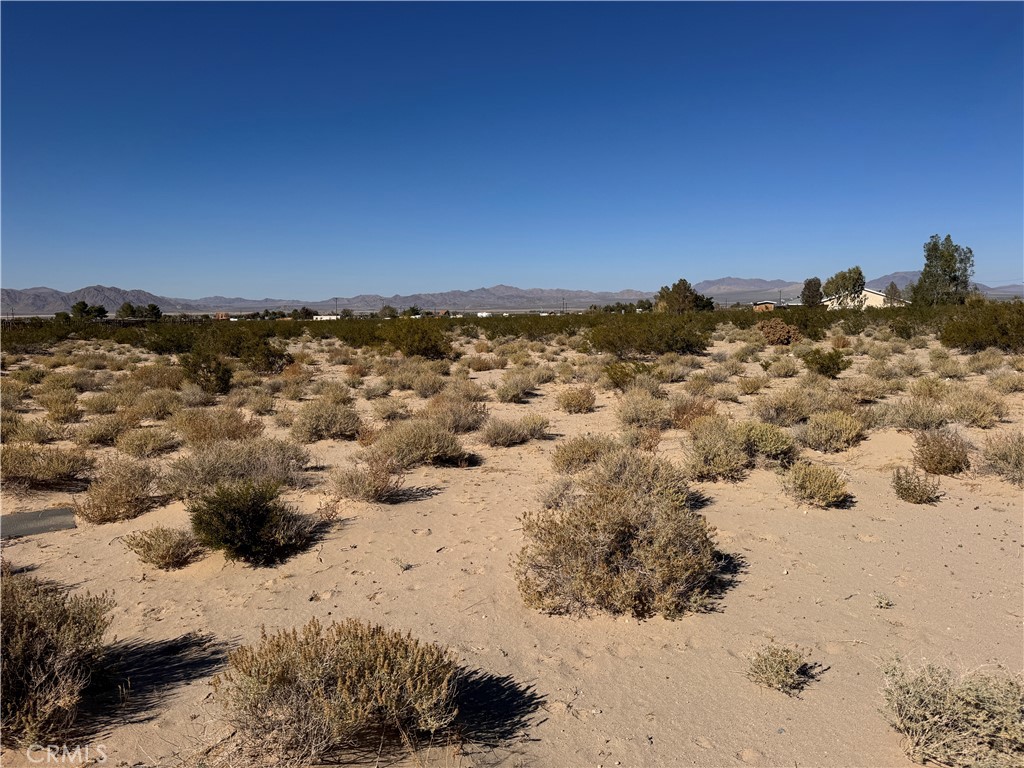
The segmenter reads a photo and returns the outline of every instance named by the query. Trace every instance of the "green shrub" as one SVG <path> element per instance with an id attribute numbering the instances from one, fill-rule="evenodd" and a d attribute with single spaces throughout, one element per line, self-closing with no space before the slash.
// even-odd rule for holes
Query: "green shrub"
<path id="1" fill-rule="evenodd" d="M 987 438 L 982 450 L 985 470 L 996 474 L 1008 481 L 1018 486 L 1024 486 L 1024 432 L 1017 431 L 994 435 Z"/>
<path id="2" fill-rule="evenodd" d="M 410 636 L 350 619 L 324 627 L 314 618 L 300 632 L 289 630 L 268 636 L 264 631 L 258 644 L 240 648 L 229 655 L 229 670 L 214 680 L 214 697 L 225 709 L 228 721 L 242 734 L 245 745 L 262 755 L 310 764 L 336 761 L 345 750 L 362 747 L 378 754 L 383 748 L 406 744 L 416 734 L 436 734 L 451 726 L 456 715 L 455 697 L 459 670 L 453 656 L 444 647 L 415 640 Z"/>
<path id="3" fill-rule="evenodd" d="M 198 386 L 204 391 L 213 395 L 226 393 L 230 390 L 233 372 L 231 368 L 218 356 L 204 351 L 198 351 L 191 354 L 180 355 L 179 362 L 187 379 Z"/>
<path id="4" fill-rule="evenodd" d="M 407 357 L 420 356 L 429 359 L 447 358 L 452 352 L 451 344 L 446 338 L 438 322 L 425 319 L 416 320 L 408 319 L 395 319 L 379 327 L 378 332 L 382 338 L 390 343 Z"/>
<path id="5" fill-rule="evenodd" d="M 555 471 L 565 474 L 574 474 L 588 468 L 597 462 L 603 456 L 617 449 L 619 446 L 615 440 L 608 436 L 587 434 L 567 439 L 557 443 L 552 455 L 552 464 Z"/>
<path id="6" fill-rule="evenodd" d="M 94 466 L 96 460 L 80 448 L 65 448 L 24 444 L 4 445 L 0 452 L 0 479 L 10 488 L 17 489 L 21 488 L 37 490 L 46 489 L 77 488 L 83 485 L 88 473 Z"/>
<path id="7" fill-rule="evenodd" d="M 574 414 L 593 412 L 596 401 L 596 396 L 593 390 L 588 386 L 582 386 L 565 389 L 557 396 L 557 403 L 560 408 L 567 413 Z"/>
<path id="8" fill-rule="evenodd" d="M 493 447 L 508 447 L 525 443 L 532 439 L 542 439 L 546 433 L 549 423 L 548 419 L 537 414 L 529 414 L 517 420 L 490 419 L 484 428 L 481 436 L 485 443 Z"/>
<path id="9" fill-rule="evenodd" d="M 920 431 L 915 437 L 914 460 L 915 466 L 930 474 L 945 475 L 955 475 L 970 468 L 969 445 L 958 433 L 941 430 Z"/>
<path id="10" fill-rule="evenodd" d="M 809 663 L 809 657 L 806 651 L 769 642 L 763 646 L 750 658 L 746 676 L 753 682 L 763 687 L 780 691 L 788 695 L 797 695 L 814 677 L 813 665 Z"/>
<path id="11" fill-rule="evenodd" d="M 960 308 L 943 326 L 939 334 L 939 339 L 946 347 L 956 347 L 964 351 L 979 351 L 992 347 L 1011 352 L 1024 352 L 1024 303 L 1018 301 L 1009 302 L 995 302 L 973 303 Z"/>
<path id="12" fill-rule="evenodd" d="M 835 378 L 852 364 L 839 350 L 834 349 L 827 352 L 814 348 L 804 354 L 803 361 L 809 370 L 829 378 Z"/>
<path id="13" fill-rule="evenodd" d="M 314 525 L 279 498 L 279 486 L 267 483 L 245 482 L 233 485 L 223 485 L 188 502 L 187 507 L 197 541 L 208 548 L 222 551 L 229 560 L 239 559 L 254 565 L 267 566 L 280 562 L 305 548 L 314 538 Z"/>
<path id="14" fill-rule="evenodd" d="M 823 508 L 844 506 L 850 502 L 850 495 L 845 482 L 835 470 L 828 466 L 811 464 L 810 462 L 802 461 L 795 463 L 783 477 L 783 486 L 792 497 L 799 501 Z"/>
<path id="15" fill-rule="evenodd" d="M 183 568 L 202 555 L 203 549 L 191 531 L 174 529 L 163 527 L 156 527 L 148 530 L 130 533 L 123 538 L 126 547 L 137 555 L 144 562 L 163 570 L 171 570 Z"/>
<path id="16" fill-rule="evenodd" d="M 694 354 L 706 350 L 710 340 L 706 332 L 698 328 L 689 316 L 672 316 L 664 314 L 643 314 L 639 315 L 615 315 L 602 319 L 601 323 L 590 329 L 589 340 L 594 349 L 621 357 L 633 355 L 657 355 L 673 352 L 681 354 Z"/>
<path id="17" fill-rule="evenodd" d="M 291 428 L 291 435 L 300 442 L 309 443 L 325 439 L 334 439 L 355 440 L 362 423 L 360 417 L 352 407 L 323 400 L 315 400 L 303 404 L 299 408 Z"/>
<path id="18" fill-rule="evenodd" d="M 909 503 L 920 504 L 930 504 L 938 501 L 941 496 L 939 489 L 939 483 L 937 479 L 933 480 L 927 474 L 919 475 L 911 469 L 899 467 L 894 470 L 892 478 L 892 486 L 898 498 Z"/>
<path id="19" fill-rule="evenodd" d="M 100 663 L 104 651 L 103 636 L 111 621 L 109 613 L 115 604 L 105 596 L 70 595 L 62 588 L 21 573 L 13 573 L 5 564 L 0 582 L 0 623 L 2 667 L 0 678 L 2 713 L 2 745 L 8 747 L 43 742 L 63 742 L 74 720 L 83 692 Z"/>
<path id="20" fill-rule="evenodd" d="M 144 461 L 123 457 L 112 457 L 101 464 L 86 494 L 84 501 L 74 500 L 75 513 L 90 523 L 99 524 L 120 521 L 134 518 L 151 508 L 156 502 L 153 493 L 158 475 L 156 468 Z"/>
<path id="21" fill-rule="evenodd" d="M 812 449 L 827 453 L 841 452 L 858 443 L 864 437 L 864 424 L 858 418 L 841 411 L 828 411 L 828 412 L 812 414 L 800 433 L 801 442 Z"/>
<path id="22" fill-rule="evenodd" d="M 219 485 L 228 485 L 249 480 L 281 486 L 300 487 L 304 484 L 304 472 L 311 460 L 309 452 L 304 448 L 289 441 L 270 438 L 258 438 L 242 440 L 227 440 L 201 444 L 195 448 L 191 455 L 178 458 L 171 462 L 160 482 L 161 491 L 176 498 L 188 499 L 209 491 Z"/>

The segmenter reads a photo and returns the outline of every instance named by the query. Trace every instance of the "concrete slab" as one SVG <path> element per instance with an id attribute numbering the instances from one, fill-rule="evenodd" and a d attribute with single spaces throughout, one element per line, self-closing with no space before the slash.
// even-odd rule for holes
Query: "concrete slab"
<path id="1" fill-rule="evenodd" d="M 69 508 L 53 508 L 34 512 L 22 512 L 0 516 L 0 537 L 6 539 L 76 528 L 75 518 L 73 510 Z"/>

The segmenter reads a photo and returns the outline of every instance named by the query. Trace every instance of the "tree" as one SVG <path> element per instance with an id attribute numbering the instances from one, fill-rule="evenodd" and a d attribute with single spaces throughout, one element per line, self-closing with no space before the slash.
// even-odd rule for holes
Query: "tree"
<path id="1" fill-rule="evenodd" d="M 860 266 L 855 266 L 847 270 L 836 273 L 826 281 L 823 287 L 823 292 L 827 298 L 834 299 L 837 308 L 862 308 L 864 303 L 865 278 Z"/>
<path id="2" fill-rule="evenodd" d="M 661 287 L 655 299 L 655 306 L 657 311 L 674 315 L 678 315 L 692 311 L 714 311 L 714 303 L 712 299 L 696 292 L 687 280 L 680 279 L 670 287 L 666 286 Z"/>
<path id="3" fill-rule="evenodd" d="M 971 291 L 971 279 L 974 273 L 974 260 L 972 250 L 954 243 L 948 233 L 942 241 L 936 233 L 924 245 L 925 263 L 920 277 L 916 284 L 907 288 L 913 303 L 928 306 L 965 303 Z"/>
<path id="4" fill-rule="evenodd" d="M 820 306 L 823 302 L 822 287 L 819 277 L 813 277 L 805 280 L 801 294 L 801 302 L 805 307 L 812 308 Z"/>
<path id="5" fill-rule="evenodd" d="M 902 292 L 901 291 L 894 281 L 891 281 L 885 291 L 884 305 L 887 307 L 892 307 L 899 306 L 903 304 Z"/>
<path id="6" fill-rule="evenodd" d="M 381 309 L 379 313 L 380 317 L 385 318 L 393 318 L 398 316 L 398 312 L 393 306 L 385 304 Z"/>
<path id="7" fill-rule="evenodd" d="M 407 308 L 402 311 L 401 314 L 406 317 L 412 317 L 422 315 L 422 310 L 415 304 Z"/>
<path id="8" fill-rule="evenodd" d="M 118 318 L 135 318 L 137 315 L 137 309 L 131 302 L 124 302 L 117 311 L 115 316 Z"/>
<path id="9" fill-rule="evenodd" d="M 88 311 L 89 305 L 84 301 L 78 301 L 71 308 L 71 315 L 76 319 L 84 319 L 88 317 Z"/>
<path id="10" fill-rule="evenodd" d="M 636 307 L 638 311 L 644 312 L 648 312 L 652 311 L 654 305 L 652 301 L 647 299 L 641 299 L 636 302 Z"/>
<path id="11" fill-rule="evenodd" d="M 312 320 L 315 314 L 309 307 L 304 306 L 300 308 L 302 309 L 294 310 L 290 313 L 290 317 L 295 320 Z"/>
<path id="12" fill-rule="evenodd" d="M 162 316 L 162 311 L 159 306 L 153 303 L 148 303 L 143 311 L 146 318 L 153 320 L 159 320 Z"/>

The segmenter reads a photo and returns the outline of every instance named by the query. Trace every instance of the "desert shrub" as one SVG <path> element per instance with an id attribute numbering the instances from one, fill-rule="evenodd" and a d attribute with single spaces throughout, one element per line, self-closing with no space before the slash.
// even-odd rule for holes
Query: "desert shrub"
<path id="1" fill-rule="evenodd" d="M 0 380 L 0 411 L 10 411 L 23 410 L 25 407 L 25 402 L 29 395 L 30 387 L 23 382 L 7 377 L 5 377 Z"/>
<path id="2" fill-rule="evenodd" d="M 909 669 L 897 658 L 882 666 L 885 679 L 884 694 L 889 723 L 903 738 L 903 747 L 908 757 L 917 762 L 964 768 L 969 766 L 1010 767 L 1024 763 L 1024 684 L 1019 676 L 993 675 L 978 671 L 959 676 L 948 668 L 930 664 L 918 670 Z"/>
<path id="3" fill-rule="evenodd" d="M 999 421 L 1003 420 L 1008 415 L 1008 409 L 1003 398 L 995 392 L 983 389 L 964 389 L 959 392 L 954 392 L 949 399 L 949 415 L 951 420 L 968 426 L 985 429 L 993 427 Z M 958 389 L 963 386 L 959 384 Z"/>
<path id="4" fill-rule="evenodd" d="M 915 438 L 914 457 L 915 466 L 930 474 L 945 475 L 955 475 L 970 468 L 969 443 L 957 433 L 944 430 L 926 430 L 918 432 Z"/>
<path id="5" fill-rule="evenodd" d="M 458 434 L 470 432 L 480 428 L 488 418 L 488 413 L 485 405 L 480 402 L 476 402 L 451 395 L 446 391 L 434 396 L 428 403 L 424 414 L 429 418 L 452 432 Z"/>
<path id="6" fill-rule="evenodd" d="M 244 407 L 258 415 L 267 415 L 274 412 L 274 395 L 258 385 L 233 391 L 225 400 L 225 404 L 232 407 Z"/>
<path id="7" fill-rule="evenodd" d="M 188 381 L 198 386 L 203 390 L 211 395 L 224 394 L 230 390 L 233 374 L 232 369 L 218 356 L 203 350 L 188 354 L 179 355 L 179 363 Z"/>
<path id="8" fill-rule="evenodd" d="M 419 396 L 423 398 L 427 398 L 440 392 L 446 387 L 446 379 L 437 373 L 427 371 L 420 374 L 412 381 L 412 390 Z"/>
<path id="9" fill-rule="evenodd" d="M 35 396 L 35 400 L 46 410 L 47 418 L 56 424 L 65 424 L 79 421 L 82 416 L 82 411 L 78 406 L 78 394 L 73 388 L 55 388 L 40 393 Z"/>
<path id="10" fill-rule="evenodd" d="M 155 363 L 153 364 L 140 366 L 134 369 L 128 376 L 131 380 L 139 383 L 143 389 L 165 389 L 178 390 L 184 382 L 187 373 L 183 367 Z"/>
<path id="11" fill-rule="evenodd" d="M 928 430 L 937 429 L 948 423 L 950 414 L 948 408 L 940 402 L 924 397 L 911 397 L 893 405 L 886 409 L 885 420 L 893 426 L 900 429 L 919 430 Z"/>
<path id="12" fill-rule="evenodd" d="M 490 355 L 486 356 L 467 356 L 460 361 L 467 366 L 471 371 L 479 372 L 504 369 L 509 362 L 506 357 L 495 355 Z"/>
<path id="13" fill-rule="evenodd" d="M 532 439 L 538 439 L 543 438 L 549 425 L 548 419 L 538 414 L 529 414 L 517 420 L 490 419 L 482 432 L 481 436 L 485 443 L 493 447 L 508 447 L 525 443 Z"/>
<path id="14" fill-rule="evenodd" d="M 941 495 L 938 480 L 930 478 L 927 474 L 922 475 L 909 468 L 898 467 L 894 470 L 891 483 L 897 497 L 904 501 L 916 504 L 930 504 L 938 501 Z"/>
<path id="15" fill-rule="evenodd" d="M 758 421 L 745 421 L 736 426 L 738 438 L 745 447 L 747 453 L 764 465 L 788 467 L 796 460 L 798 453 L 796 442 L 791 434 L 778 426 Z"/>
<path id="16" fill-rule="evenodd" d="M 312 459 L 305 448 L 288 441 L 271 438 L 252 439 L 215 441 L 196 446 L 191 455 L 178 458 L 170 463 L 160 481 L 161 491 L 176 498 L 188 499 L 208 491 L 218 485 L 227 485 L 249 480 L 282 486 L 301 487 L 304 483 L 304 471 Z"/>
<path id="17" fill-rule="evenodd" d="M 392 385 L 386 380 L 380 380 L 380 381 L 367 384 L 362 388 L 361 393 L 366 400 L 370 400 L 387 397 L 393 389 Z"/>
<path id="18" fill-rule="evenodd" d="M 1005 395 L 1024 391 L 1024 374 L 1012 371 L 1003 371 L 992 372 L 989 376 L 989 384 L 995 391 Z"/>
<path id="19" fill-rule="evenodd" d="M 81 446 L 109 446 L 114 445 L 117 439 L 127 431 L 138 426 L 140 420 L 134 413 L 124 412 L 120 412 L 97 417 L 83 424 L 74 431 L 73 440 Z"/>
<path id="20" fill-rule="evenodd" d="M 751 395 L 756 394 L 768 384 L 768 378 L 760 376 L 740 376 L 736 382 L 736 386 L 740 395 Z"/>
<path id="21" fill-rule="evenodd" d="M 171 430 L 157 427 L 128 430 L 117 437 L 114 445 L 122 452 L 137 458 L 148 458 L 175 450 L 181 445 L 181 441 Z"/>
<path id="22" fill-rule="evenodd" d="M 699 371 L 690 375 L 684 385 L 687 392 L 695 396 L 707 395 L 713 387 L 714 383 L 706 371 Z"/>
<path id="23" fill-rule="evenodd" d="M 671 425 L 676 428 L 687 429 L 696 419 L 706 416 L 716 415 L 717 406 L 714 400 L 705 397 L 682 394 L 677 394 L 670 399 L 668 406 L 669 417 Z"/>
<path id="24" fill-rule="evenodd" d="M 557 443 L 552 455 L 552 465 L 555 471 L 566 474 L 572 474 L 582 471 L 597 462 L 602 456 L 615 450 L 618 446 L 615 440 L 608 436 L 588 434 L 567 439 Z"/>
<path id="25" fill-rule="evenodd" d="M 565 389 L 557 396 L 557 405 L 564 411 L 571 414 L 586 413 L 593 411 L 596 400 L 595 394 L 591 387 L 586 386 Z"/>
<path id="26" fill-rule="evenodd" d="M 932 368 L 933 372 L 938 376 L 942 378 L 958 380 L 966 377 L 967 371 L 965 367 L 958 361 L 954 359 L 945 359 L 933 363 Z"/>
<path id="27" fill-rule="evenodd" d="M 407 357 L 418 356 L 430 359 L 444 358 L 452 354 L 452 346 L 435 320 L 422 319 L 393 321 L 378 327 L 377 331 L 383 339 L 390 343 Z"/>
<path id="28" fill-rule="evenodd" d="M 483 402 L 488 400 L 488 394 L 486 389 L 476 382 L 467 379 L 459 378 L 453 378 L 448 381 L 444 394 L 451 397 L 474 402 Z"/>
<path id="29" fill-rule="evenodd" d="M 996 302 L 974 303 L 960 308 L 943 326 L 938 336 L 942 344 L 948 347 L 957 347 L 964 351 L 980 351 L 990 347 L 1010 352 L 1024 352 L 1024 303 L 1017 301 L 1013 302 Z"/>
<path id="30" fill-rule="evenodd" d="M 240 440 L 258 437 L 264 430 L 263 422 L 255 418 L 247 418 L 241 411 L 225 407 L 205 409 L 186 409 L 175 414 L 170 421 L 170 425 L 180 433 L 187 444 L 194 446 L 221 440 Z"/>
<path id="31" fill-rule="evenodd" d="M 682 354 L 694 354 L 704 351 L 709 344 L 708 334 L 697 327 L 690 317 L 664 314 L 644 314 L 640 315 L 613 315 L 603 319 L 601 323 L 591 328 L 589 334 L 589 341 L 596 350 L 613 354 L 621 358 L 633 355 L 658 355 L 670 352 Z"/>
<path id="32" fill-rule="evenodd" d="M 987 438 L 982 449 L 985 470 L 996 474 L 1015 485 L 1024 486 L 1024 432 L 1019 431 L 993 435 Z"/>
<path id="33" fill-rule="evenodd" d="M 518 369 L 513 369 L 506 372 L 495 390 L 495 394 L 499 402 L 508 403 L 522 403 L 526 401 L 527 397 L 533 394 L 535 389 L 534 379 L 529 373 Z"/>
<path id="34" fill-rule="evenodd" d="M 765 342 L 771 345 L 787 345 L 800 340 L 802 336 L 798 328 L 788 324 L 780 318 L 774 317 L 757 322 L 756 328 L 764 338 Z"/>
<path id="35" fill-rule="evenodd" d="M 942 400 L 947 396 L 950 390 L 950 385 L 947 381 L 934 377 L 922 377 L 911 383 L 907 391 L 912 397 L 935 400 Z"/>
<path id="36" fill-rule="evenodd" d="M 805 390 L 794 385 L 786 389 L 766 393 L 755 400 L 752 405 L 752 413 L 762 421 L 779 426 L 792 426 L 808 418 L 812 410 L 812 405 L 809 395 Z"/>
<path id="37" fill-rule="evenodd" d="M 161 527 L 156 527 L 149 530 L 134 532 L 124 536 L 123 540 L 126 547 L 137 555 L 144 562 L 163 570 L 181 569 L 203 554 L 203 548 L 191 531 Z"/>
<path id="38" fill-rule="evenodd" d="M 352 407 L 323 400 L 315 400 L 303 404 L 299 408 L 291 428 L 291 435 L 300 442 L 309 443 L 324 439 L 347 440 L 354 440 L 361 426 L 361 419 Z"/>
<path id="39" fill-rule="evenodd" d="M 83 398 L 79 401 L 84 411 L 89 414 L 100 415 L 104 415 L 114 413 L 119 406 L 120 400 L 114 393 L 106 392 L 95 393 L 92 397 Z"/>
<path id="40" fill-rule="evenodd" d="M 769 376 L 773 378 L 791 378 L 797 375 L 800 370 L 798 362 L 794 357 L 788 356 L 783 356 L 769 364 L 765 369 Z"/>
<path id="41" fill-rule="evenodd" d="M 746 673 L 747 678 L 758 685 L 790 695 L 797 695 L 814 677 L 813 666 L 806 651 L 785 646 L 772 642 L 764 645 L 754 653 L 750 659 Z"/>
<path id="42" fill-rule="evenodd" d="M 456 435 L 442 425 L 428 419 L 414 419 L 409 421 L 395 423 L 380 432 L 367 456 L 367 460 L 392 460 L 398 468 L 405 470 L 424 464 L 430 464 L 444 466 L 461 466 L 467 464 L 470 458 Z"/>
<path id="43" fill-rule="evenodd" d="M 98 468 L 96 476 L 90 485 L 83 501 L 75 500 L 74 505 L 75 513 L 90 523 L 99 524 L 132 519 L 151 508 L 157 501 L 153 495 L 158 475 L 156 468 L 147 462 L 125 457 L 112 457 L 103 462 Z"/>
<path id="44" fill-rule="evenodd" d="M 890 391 L 890 387 L 881 381 L 867 376 L 857 376 L 847 379 L 839 380 L 836 385 L 836 391 L 850 402 L 857 404 L 862 404 L 875 402 L 886 396 Z"/>
<path id="45" fill-rule="evenodd" d="M 76 488 L 82 486 L 89 471 L 93 468 L 95 461 L 87 452 L 80 448 L 66 448 L 25 444 L 4 445 L 0 453 L 0 479 L 11 488 L 44 489 Z"/>
<path id="46" fill-rule="evenodd" d="M 210 406 L 216 401 L 216 397 L 192 382 L 183 385 L 180 391 L 181 399 L 183 405 L 189 408 L 196 408 Z"/>
<path id="47" fill-rule="evenodd" d="M 814 348 L 803 355 L 803 362 L 808 369 L 820 375 L 830 378 L 835 378 L 852 364 L 839 350 L 834 349 L 827 352 Z"/>
<path id="48" fill-rule="evenodd" d="M 341 382 L 333 381 L 321 381 L 314 387 L 314 391 L 319 395 L 319 399 L 325 402 L 337 405 L 350 405 L 355 401 L 350 387 Z"/>
<path id="49" fill-rule="evenodd" d="M 851 500 L 845 482 L 837 471 L 828 466 L 812 464 L 804 460 L 795 463 L 783 477 L 783 486 L 792 497 L 799 501 L 823 508 L 844 506 Z"/>
<path id="50" fill-rule="evenodd" d="M 330 475 L 330 486 L 336 497 L 368 502 L 393 503 L 401 500 L 401 490 L 404 483 L 403 471 L 392 459 L 371 454 L 363 466 L 339 469 Z"/>
<path id="51" fill-rule="evenodd" d="M 49 443 L 66 438 L 66 427 L 43 419 L 26 420 L 17 412 L 0 411 L 0 439 L 4 442 L 18 442 L 38 444 Z"/>
<path id="52" fill-rule="evenodd" d="M 736 481 L 745 477 L 752 460 L 746 449 L 743 430 L 724 416 L 708 416 L 695 420 L 690 426 L 690 443 L 686 450 L 686 467 L 689 477 L 700 480 L 723 480 Z"/>
<path id="53" fill-rule="evenodd" d="M 632 426 L 623 430 L 620 436 L 620 441 L 623 446 L 652 453 L 656 452 L 661 442 L 662 432 L 659 426 Z"/>
<path id="54" fill-rule="evenodd" d="M 669 463 L 626 448 L 605 455 L 578 484 L 562 483 L 560 492 L 549 497 L 556 505 L 526 513 L 522 519 L 526 543 L 515 559 L 514 571 L 525 604 L 555 614 L 584 614 L 593 609 L 644 617 L 660 612 L 670 619 L 703 605 L 718 570 L 712 532 L 704 518 L 689 507 L 689 494 L 681 474 Z"/>
<path id="55" fill-rule="evenodd" d="M 860 419 L 841 411 L 828 411 L 828 412 L 812 414 L 800 432 L 799 436 L 802 443 L 806 446 L 818 451 L 829 453 L 844 451 L 859 442 L 864 437 L 864 424 Z"/>
<path id="56" fill-rule="evenodd" d="M 2 667 L 0 678 L 2 710 L 2 742 L 5 747 L 52 741 L 62 742 L 74 720 L 83 692 L 101 661 L 104 649 L 102 638 L 111 621 L 109 613 L 114 603 L 105 596 L 70 595 L 63 588 L 22 573 L 13 573 L 5 564 L 0 582 L 0 623 Z"/>
<path id="57" fill-rule="evenodd" d="M 641 388 L 630 388 L 622 395 L 616 409 L 616 414 L 621 424 L 626 427 L 650 427 L 663 428 L 669 425 L 668 408 L 665 401 L 654 396 L 648 390 Z"/>
<path id="58" fill-rule="evenodd" d="M 314 618 L 301 631 L 287 630 L 268 636 L 264 631 L 258 644 L 240 648 L 229 655 L 229 670 L 214 679 L 214 697 L 225 708 L 228 721 L 242 734 L 248 745 L 261 753 L 307 764 L 336 762 L 343 750 L 362 747 L 378 753 L 385 748 L 403 745 L 419 734 L 435 734 L 452 725 L 456 714 L 455 697 L 459 671 L 453 656 L 442 646 L 418 641 L 407 635 L 350 619 L 325 628 Z"/>
<path id="59" fill-rule="evenodd" d="M 374 401 L 372 409 L 376 418 L 388 422 L 409 418 L 411 415 L 408 406 L 404 401 L 389 397 L 385 397 Z"/>
<path id="60" fill-rule="evenodd" d="M 239 559 L 254 565 L 267 566 L 280 562 L 305 548 L 314 539 L 314 525 L 279 498 L 279 486 L 265 482 L 256 483 L 249 481 L 231 485 L 222 485 L 187 502 L 187 508 L 197 540 L 208 548 L 222 551 L 229 560 Z"/>

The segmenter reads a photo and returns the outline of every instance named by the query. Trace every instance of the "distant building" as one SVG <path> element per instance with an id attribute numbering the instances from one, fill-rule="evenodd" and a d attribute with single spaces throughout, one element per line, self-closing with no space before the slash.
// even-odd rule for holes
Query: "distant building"
<path id="1" fill-rule="evenodd" d="M 313 318 L 314 321 L 321 321 L 336 320 L 340 317 L 336 315 L 314 315 Z"/>
<path id="2" fill-rule="evenodd" d="M 216 312 L 214 315 L 214 320 L 220 321 L 227 320 L 231 320 L 229 313 L 225 312 Z"/>
<path id="3" fill-rule="evenodd" d="M 873 307 L 880 308 L 888 306 L 907 306 L 909 302 L 901 299 L 896 299 L 892 305 L 886 304 L 886 298 L 885 293 L 870 289 L 865 288 L 858 297 L 847 298 L 844 306 L 862 308 Z M 839 296 L 826 297 L 823 301 L 824 305 L 830 310 L 843 308 L 844 305 Z"/>
<path id="4" fill-rule="evenodd" d="M 484 318 L 491 317 L 493 313 L 487 312 L 479 312 L 477 313 L 476 313 L 478 318 Z"/>
<path id="5" fill-rule="evenodd" d="M 776 307 L 776 302 L 772 301 L 759 301 L 753 303 L 753 311 L 758 312 L 763 312 L 774 311 Z"/>

